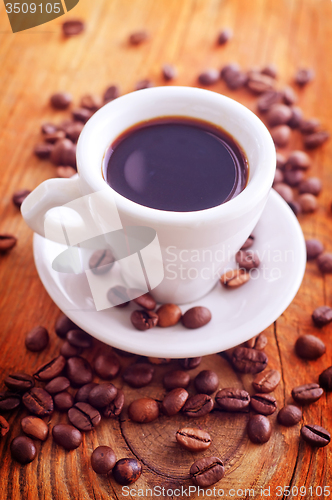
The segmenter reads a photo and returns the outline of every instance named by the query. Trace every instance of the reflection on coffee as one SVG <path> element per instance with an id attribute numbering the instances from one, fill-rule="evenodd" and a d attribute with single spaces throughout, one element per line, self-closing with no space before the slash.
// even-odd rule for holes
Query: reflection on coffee
<path id="1" fill-rule="evenodd" d="M 178 117 L 163 117 L 139 123 L 126 130 L 113 142 L 106 155 L 105 162 L 105 177 L 109 185 L 116 191 L 125 197 L 141 205 L 160 210 L 183 212 L 197 211 L 215 207 L 235 197 L 245 188 L 248 178 L 248 162 L 243 151 L 233 138 L 222 129 L 210 123 L 192 118 Z"/>

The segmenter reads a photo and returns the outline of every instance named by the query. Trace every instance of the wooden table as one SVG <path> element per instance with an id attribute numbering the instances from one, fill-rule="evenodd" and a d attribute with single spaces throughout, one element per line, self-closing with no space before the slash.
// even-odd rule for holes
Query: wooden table
<path id="1" fill-rule="evenodd" d="M 1 63 L 0 96 L 1 206 L 0 233 L 12 233 L 19 239 L 16 248 L 0 257 L 0 309 L 1 313 L 0 370 L 1 380 L 10 372 L 21 370 L 32 373 L 39 365 L 57 355 L 61 341 L 54 333 L 54 325 L 59 311 L 44 289 L 37 275 L 32 254 L 32 234 L 11 200 L 13 192 L 20 188 L 32 189 L 44 180 L 55 176 L 55 168 L 49 163 L 38 160 L 31 151 L 40 138 L 40 123 L 50 120 L 60 121 L 68 116 L 68 112 L 55 112 L 49 105 L 49 95 L 56 91 L 66 90 L 72 93 L 77 104 L 80 96 L 88 92 L 102 93 L 109 84 L 119 84 L 122 93 L 132 91 L 138 79 L 151 78 L 157 86 L 162 84 L 161 65 L 166 62 L 177 65 L 179 75 L 174 84 L 196 86 L 198 73 L 209 67 L 220 67 L 231 61 L 237 61 L 246 69 L 274 62 L 278 68 L 280 86 L 291 83 L 298 66 L 314 68 L 317 78 L 299 93 L 299 104 L 307 117 L 318 117 L 325 128 L 332 130 L 332 73 L 330 69 L 332 53 L 332 5 L 330 0 L 116 0 L 81 1 L 67 17 L 80 17 L 86 20 L 87 28 L 83 35 L 63 40 L 60 27 L 64 17 L 25 32 L 12 34 L 4 7 L 0 6 L 0 49 Z M 12 461 L 9 450 L 10 440 L 19 433 L 21 411 L 9 416 L 12 431 L 0 442 L 0 499 L 43 499 L 48 500 L 124 498 L 125 494 L 114 480 L 97 476 L 90 467 L 90 454 L 98 444 L 108 444 L 113 447 L 118 458 L 136 456 L 143 464 L 143 473 L 128 498 L 152 496 L 145 488 L 165 487 L 164 495 L 170 497 L 166 490 L 191 486 L 187 471 L 195 459 L 193 455 L 178 448 L 174 438 L 175 430 L 190 422 L 182 416 L 170 419 L 163 417 L 152 423 L 141 426 L 129 421 L 125 410 L 120 420 L 104 420 L 96 431 L 86 434 L 82 446 L 73 452 L 66 452 L 49 439 L 43 444 L 37 443 L 38 458 L 24 467 Z M 299 438 L 300 426 L 306 423 L 316 423 L 332 431 L 331 397 L 326 393 L 318 402 L 304 409 L 302 423 L 292 428 L 283 428 L 276 423 L 276 415 L 271 416 L 273 435 L 266 445 L 254 445 L 247 438 L 245 428 L 249 414 L 234 416 L 219 412 L 194 422 L 211 433 L 213 444 L 205 455 L 216 454 L 225 461 L 226 476 L 216 487 L 224 489 L 224 498 L 323 498 L 318 487 L 331 487 L 331 446 L 321 449 L 312 449 Z M 293 302 L 277 321 L 267 329 L 269 366 L 281 371 L 282 381 L 274 393 L 280 407 L 291 400 L 290 393 L 293 386 L 317 380 L 320 372 L 332 364 L 331 325 L 319 330 L 312 325 L 311 314 L 314 308 L 324 304 L 331 305 L 332 283 L 330 276 L 322 276 L 312 261 L 307 267 L 302 287 Z M 327 250 L 332 251 L 331 210 L 332 169 L 331 165 L 332 141 L 312 153 L 312 175 L 319 175 L 324 183 L 317 214 L 299 217 L 305 236 L 320 238 Z M 234 385 L 251 390 L 252 376 L 235 374 L 226 360 L 216 354 L 204 358 L 199 368 L 192 371 L 192 378 L 201 368 L 215 369 L 222 378 L 221 386 Z M 327 344 L 327 353 L 317 361 L 303 362 L 293 353 L 296 337 L 305 333 L 315 334 Z M 39 354 L 28 353 L 24 344 L 25 333 L 38 324 L 49 328 L 51 339 L 48 350 Z M 127 404 L 139 395 L 148 395 L 161 399 L 164 393 L 160 383 L 164 371 L 178 364 L 175 360 L 170 365 L 158 367 L 156 380 L 151 386 L 138 390 L 125 388 Z M 256 98 L 245 90 L 231 91 L 220 81 L 210 89 L 227 94 L 255 110 Z M 130 33 L 142 27 L 150 31 L 150 41 L 138 47 L 129 46 L 127 40 Z M 234 29 L 234 37 L 226 46 L 218 47 L 215 42 L 218 30 L 226 25 Z M 55 413 L 49 426 L 66 420 L 66 416 Z M 104 347 L 99 342 L 87 357 L 91 360 Z M 294 133 L 291 148 L 300 147 L 299 134 Z M 212 492 L 206 492 L 205 498 L 219 498 Z M 125 366 L 131 359 L 122 357 L 120 362 Z M 119 387 L 123 384 L 119 377 L 114 383 Z M 283 488 L 292 488 L 289 497 Z M 301 496 L 300 486 L 308 492 Z M 197 492 L 188 495 L 199 499 Z"/>

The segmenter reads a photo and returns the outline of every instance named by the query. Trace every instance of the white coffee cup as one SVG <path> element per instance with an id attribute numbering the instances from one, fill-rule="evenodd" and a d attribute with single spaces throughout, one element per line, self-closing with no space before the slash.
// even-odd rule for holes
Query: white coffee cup
<path id="1" fill-rule="evenodd" d="M 244 106 L 225 96 L 203 89 L 183 87 L 159 87 L 134 92 L 114 100 L 95 113 L 85 126 L 78 141 L 77 150 L 78 177 L 70 179 L 50 179 L 38 186 L 23 202 L 21 209 L 25 221 L 38 234 L 45 236 L 45 217 L 48 210 L 65 204 L 86 195 L 102 192 L 103 196 L 97 206 L 91 206 L 91 216 L 109 231 L 107 198 L 114 200 L 122 226 L 148 226 L 156 231 L 162 255 L 165 274 L 163 280 L 152 292 L 158 302 L 188 303 L 196 300 L 208 293 L 215 285 L 223 271 L 229 267 L 229 263 L 251 233 L 263 212 L 274 177 L 276 162 L 275 148 L 269 132 L 257 116 Z M 116 192 L 106 183 L 103 173 L 104 156 L 112 142 L 123 132 L 139 122 L 165 116 L 180 116 L 204 120 L 220 127 L 230 134 L 243 149 L 249 164 L 249 177 L 246 188 L 234 198 L 216 207 L 200 211 L 186 212 L 162 211 L 137 204 Z M 50 238 L 56 240 L 55 232 Z"/>

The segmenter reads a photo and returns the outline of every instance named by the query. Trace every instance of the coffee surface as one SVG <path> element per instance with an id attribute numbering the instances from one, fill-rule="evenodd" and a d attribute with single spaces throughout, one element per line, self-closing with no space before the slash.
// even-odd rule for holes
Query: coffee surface
<path id="1" fill-rule="evenodd" d="M 189 118 L 167 117 L 140 123 L 127 130 L 114 141 L 107 153 L 105 161 L 106 169 L 105 176 L 108 184 L 116 191 L 125 197 L 141 205 L 161 210 L 184 212 L 203 210 L 217 206 L 233 198 L 245 188 L 248 176 L 248 163 L 242 150 L 232 137 L 218 127 L 206 122 Z"/>

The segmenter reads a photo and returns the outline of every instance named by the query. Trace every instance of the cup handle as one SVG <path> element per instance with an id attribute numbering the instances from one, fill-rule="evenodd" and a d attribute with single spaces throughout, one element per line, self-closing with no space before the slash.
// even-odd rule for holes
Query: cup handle
<path id="1" fill-rule="evenodd" d="M 45 237 L 45 233 L 44 222 L 47 211 L 55 207 L 59 207 L 76 199 L 82 196 L 80 177 L 75 176 L 70 179 L 50 179 L 43 182 L 32 191 L 23 202 L 21 206 L 21 212 L 24 219 L 28 225 L 32 230 L 40 235 Z"/>

